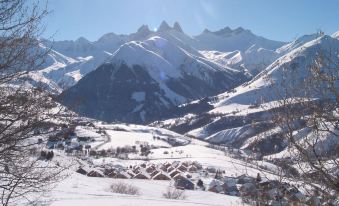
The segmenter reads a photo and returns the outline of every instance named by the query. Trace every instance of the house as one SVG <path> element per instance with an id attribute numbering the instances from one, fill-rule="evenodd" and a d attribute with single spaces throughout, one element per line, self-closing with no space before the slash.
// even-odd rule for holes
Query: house
<path id="1" fill-rule="evenodd" d="M 169 173 L 175 169 L 176 168 L 174 168 L 171 166 L 170 165 L 167 169 L 167 173 Z"/>
<path id="2" fill-rule="evenodd" d="M 194 190 L 195 186 L 193 182 L 190 180 L 186 178 L 179 178 L 181 179 L 176 179 L 174 184 L 175 188 L 180 189 L 186 190 L 184 189 L 190 190 Z"/>
<path id="3" fill-rule="evenodd" d="M 182 173 L 181 172 L 177 170 L 174 170 L 169 173 L 169 174 L 171 177 L 172 178 L 178 174 Z"/>
<path id="4" fill-rule="evenodd" d="M 183 172 L 186 172 L 187 171 L 187 167 L 182 164 L 180 165 L 175 169 L 181 170 L 179 171 Z"/>
<path id="5" fill-rule="evenodd" d="M 160 173 L 157 174 L 151 179 L 156 180 L 171 180 L 171 178 L 168 174 L 160 172 Z"/>
<path id="6" fill-rule="evenodd" d="M 188 161 L 182 163 L 182 166 L 183 164 L 186 168 L 189 167 L 190 163 L 191 162 L 186 162 Z"/>
<path id="7" fill-rule="evenodd" d="M 175 161 L 170 165 L 174 168 L 176 168 L 180 165 L 180 161 Z"/>
<path id="8" fill-rule="evenodd" d="M 223 183 L 221 181 L 214 179 L 210 182 L 208 189 L 208 191 L 218 193 L 222 193 L 224 192 L 224 188 L 222 186 Z"/>
<path id="9" fill-rule="evenodd" d="M 191 164 L 188 168 L 188 171 L 191 172 L 197 172 L 197 170 L 198 170 L 196 166 L 192 165 Z"/>
<path id="10" fill-rule="evenodd" d="M 80 167 L 75 171 L 78 173 L 83 175 L 87 175 L 88 171 L 87 173 L 87 170 L 83 169 L 85 168 Z"/>
<path id="11" fill-rule="evenodd" d="M 152 177 L 153 177 L 159 173 L 161 172 L 157 170 L 155 170 L 149 175 Z"/>
<path id="12" fill-rule="evenodd" d="M 151 176 L 144 170 L 145 171 L 139 171 L 141 172 L 137 174 L 133 177 L 136 179 L 151 179 Z"/>
<path id="13" fill-rule="evenodd" d="M 104 177 L 104 175 L 101 171 L 97 170 L 90 170 L 92 171 L 88 172 L 87 176 L 90 177 Z"/>
<path id="14" fill-rule="evenodd" d="M 140 171 L 140 167 L 138 166 L 133 167 L 133 171 L 132 169 L 133 173 L 138 174 Z"/>
<path id="15" fill-rule="evenodd" d="M 114 169 L 112 168 L 105 168 L 104 171 L 104 175 L 106 176 L 114 171 Z"/>
<path id="16" fill-rule="evenodd" d="M 210 166 L 206 168 L 207 172 L 210 173 L 216 173 L 217 171 L 218 170 L 214 167 L 213 167 Z"/>
<path id="17" fill-rule="evenodd" d="M 186 177 L 179 173 L 180 174 L 175 175 L 173 178 L 174 180 L 181 179 L 187 178 Z"/>
<path id="18" fill-rule="evenodd" d="M 189 173 L 185 173 L 186 177 L 188 178 L 192 178 L 192 175 Z"/>
<path id="19" fill-rule="evenodd" d="M 247 182 L 247 183 L 242 184 L 240 188 L 240 193 L 241 191 L 242 196 L 254 196 L 258 193 L 258 189 L 257 189 L 255 184 L 251 182 Z"/>
<path id="20" fill-rule="evenodd" d="M 191 164 L 193 165 L 199 170 L 201 170 L 203 168 L 201 164 L 199 162 L 195 161 Z"/>
<path id="21" fill-rule="evenodd" d="M 139 167 L 146 168 L 146 163 L 143 163 L 139 165 L 141 166 Z"/>
<path id="22" fill-rule="evenodd" d="M 78 136 L 77 139 L 79 142 L 89 142 L 91 139 L 91 137 L 88 137 Z"/>
<path id="23" fill-rule="evenodd" d="M 115 178 L 122 179 L 130 179 L 131 177 L 129 173 L 128 175 L 128 173 L 124 171 L 121 171 L 117 173 L 115 177 Z"/>
<path id="24" fill-rule="evenodd" d="M 242 184 L 251 183 L 255 183 L 255 178 L 253 177 L 248 176 L 244 175 L 242 175 L 236 178 L 238 179 L 237 184 Z"/>
<path id="25" fill-rule="evenodd" d="M 136 177 L 134 176 L 137 174 L 132 171 L 130 170 L 125 171 L 130 175 L 130 178 Z"/>
<path id="26" fill-rule="evenodd" d="M 237 179 L 232 177 L 224 177 L 220 180 L 225 184 L 227 184 L 230 188 L 232 186 L 236 186 L 237 182 Z"/>
<path id="27" fill-rule="evenodd" d="M 151 165 L 153 166 L 150 166 L 146 168 L 146 173 L 147 171 L 150 175 L 152 173 L 156 170 L 155 166 Z"/>
<path id="28" fill-rule="evenodd" d="M 165 163 L 161 165 L 160 169 L 166 172 L 167 172 L 167 169 L 172 165 L 168 163 Z"/>
<path id="29" fill-rule="evenodd" d="M 236 185 L 237 181 L 237 179 L 230 177 L 223 177 L 221 181 L 223 182 L 222 186 L 225 194 L 229 195 L 236 196 L 239 194 L 239 191 Z"/>
<path id="30" fill-rule="evenodd" d="M 117 172 L 113 170 L 114 171 L 112 171 L 106 175 L 107 177 L 111 178 L 115 178 L 117 174 Z"/>

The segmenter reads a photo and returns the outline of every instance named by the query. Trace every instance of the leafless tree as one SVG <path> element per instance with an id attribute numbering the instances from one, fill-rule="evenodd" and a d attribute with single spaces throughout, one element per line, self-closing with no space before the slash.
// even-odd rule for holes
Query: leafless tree
<path id="1" fill-rule="evenodd" d="M 0 200 L 2 205 L 10 205 L 14 204 L 18 201 L 31 201 L 35 193 L 44 191 L 61 177 L 62 167 L 55 162 L 40 160 L 37 152 L 35 152 L 38 143 L 36 135 L 45 136 L 51 131 L 45 126 L 58 118 L 59 112 L 56 112 L 57 104 L 53 102 L 50 94 L 37 87 L 33 88 L 25 86 L 25 77 L 30 71 L 38 69 L 44 62 L 48 49 L 42 49 L 39 45 L 39 38 L 42 31 L 41 22 L 43 17 L 47 15 L 46 7 L 39 2 L 35 1 L 19 0 L 0 0 L 0 86 L 1 90 L 0 95 Z"/>
<path id="2" fill-rule="evenodd" d="M 282 158 L 289 165 L 297 169 L 299 175 L 291 177 L 293 180 L 302 184 L 306 192 L 312 197 L 315 193 L 325 204 L 329 204 L 339 196 L 339 166 L 338 162 L 339 154 L 339 133 L 338 129 L 339 117 L 338 103 L 339 97 L 338 91 L 339 83 L 339 70 L 338 51 L 319 48 L 316 53 L 316 58 L 311 62 L 307 62 L 306 65 L 299 63 L 293 61 L 285 66 L 279 81 L 272 82 L 271 95 L 276 101 L 268 104 L 269 108 L 278 108 L 270 111 L 272 115 L 272 122 L 278 130 L 277 135 L 287 143 L 288 153 L 286 159 Z"/>

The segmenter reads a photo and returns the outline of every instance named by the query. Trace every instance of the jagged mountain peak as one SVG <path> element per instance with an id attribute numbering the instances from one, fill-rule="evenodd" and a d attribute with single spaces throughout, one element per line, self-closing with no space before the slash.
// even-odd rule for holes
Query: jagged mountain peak
<path id="1" fill-rule="evenodd" d="M 171 28 L 167 22 L 166 21 L 162 21 L 162 22 L 158 28 L 158 31 L 161 32 L 167 31 L 171 29 Z"/>
<path id="2" fill-rule="evenodd" d="M 333 39 L 334 38 L 339 39 L 339 31 L 337 31 L 331 35 Z"/>
<path id="3" fill-rule="evenodd" d="M 227 27 L 224 28 L 220 30 L 213 32 L 212 33 L 216 35 L 226 37 L 234 35 L 237 35 L 247 31 L 249 33 L 251 33 L 250 30 L 247 30 L 241 27 L 239 27 L 235 29 L 232 30 L 231 28 L 227 26 Z"/>
<path id="4" fill-rule="evenodd" d="M 139 33 L 149 33 L 150 31 L 149 26 L 147 25 L 143 25 L 140 27 L 139 28 L 137 31 Z"/>
<path id="5" fill-rule="evenodd" d="M 85 43 L 89 43 L 91 42 L 84 37 L 80 37 L 76 40 L 74 41 L 77 43 L 84 44 Z"/>
<path id="6" fill-rule="evenodd" d="M 98 39 L 98 42 L 103 42 L 110 41 L 110 40 L 118 38 L 118 37 L 115 33 L 111 32 L 109 33 L 107 33 L 102 36 Z"/>
<path id="7" fill-rule="evenodd" d="M 182 28 L 178 22 L 175 22 L 173 26 L 173 29 L 179 32 L 183 33 L 183 32 Z"/>

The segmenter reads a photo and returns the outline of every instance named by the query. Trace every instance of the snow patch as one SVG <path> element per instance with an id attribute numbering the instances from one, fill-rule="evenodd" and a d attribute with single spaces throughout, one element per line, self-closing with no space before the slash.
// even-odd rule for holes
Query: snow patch
<path id="1" fill-rule="evenodd" d="M 144 102 L 145 100 L 146 95 L 145 92 L 133 92 L 131 98 L 138 102 Z"/>

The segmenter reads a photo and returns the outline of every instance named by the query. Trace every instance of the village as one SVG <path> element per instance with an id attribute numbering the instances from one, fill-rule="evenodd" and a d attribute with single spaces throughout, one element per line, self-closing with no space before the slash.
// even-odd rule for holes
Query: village
<path id="1" fill-rule="evenodd" d="M 285 202 L 285 205 L 300 205 L 306 201 L 307 201 L 307 196 L 305 195 L 295 187 L 287 183 L 281 184 L 276 180 L 270 180 L 267 178 L 262 178 L 258 172 L 257 177 L 252 177 L 244 174 L 236 177 L 227 176 L 227 172 L 214 167 L 208 167 L 204 168 L 199 162 L 193 161 L 195 162 L 185 161 L 184 162 L 176 161 L 172 162 L 168 162 L 156 164 L 145 162 L 139 165 L 131 165 L 128 167 L 117 166 L 113 167 L 108 165 L 94 168 L 80 166 L 76 171 L 77 173 L 91 177 L 103 178 L 126 179 L 140 179 L 153 181 L 156 180 L 169 181 L 177 190 L 197 190 L 211 192 L 233 196 L 240 196 L 246 201 L 250 201 L 250 198 L 259 198 L 263 201 L 266 201 L 268 205 L 280 205 L 281 202 Z M 309 199 L 308 201 L 312 202 L 313 200 Z"/>
<path id="2" fill-rule="evenodd" d="M 183 161 L 181 158 L 189 159 L 190 156 L 184 154 L 186 149 L 174 149 L 185 147 L 185 141 L 179 140 L 168 135 L 163 136 L 152 133 L 150 138 L 146 138 L 144 142 L 137 138 L 123 143 L 112 140 L 107 141 L 107 135 L 113 132 L 113 135 L 120 134 L 125 131 L 118 127 L 108 131 L 107 128 L 87 124 L 86 128 L 83 125 L 81 129 L 74 127 L 68 127 L 53 137 L 48 139 L 46 146 L 47 151 L 42 151 L 41 156 L 47 160 L 53 158 L 53 151 L 55 150 L 68 156 L 79 158 L 85 163 L 80 164 L 74 171 L 89 178 L 139 179 L 153 181 L 167 181 L 177 190 L 194 190 L 210 192 L 232 196 L 240 197 L 245 202 L 250 203 L 251 200 L 259 198 L 266 203 L 273 206 L 278 205 L 282 202 L 286 205 L 299 205 L 308 201 L 315 202 L 296 187 L 286 182 L 282 184 L 278 180 L 260 176 L 258 171 L 256 178 L 254 175 L 242 174 L 234 175 L 234 173 L 230 174 L 222 168 L 213 166 L 205 166 L 197 160 L 192 160 Z M 112 158 L 120 161 L 133 160 L 141 162 L 136 164 L 114 164 L 114 162 L 105 162 L 105 158 Z M 161 151 L 161 160 L 173 159 L 173 161 L 168 161 L 154 162 L 150 156 L 154 158 L 159 156 L 159 152 L 154 154 L 157 150 Z M 214 146 L 207 144 L 206 148 L 214 148 Z M 128 132 L 129 138 L 132 133 Z M 240 154 L 239 158 L 243 158 Z M 107 147 L 107 144 L 112 146 Z"/>

